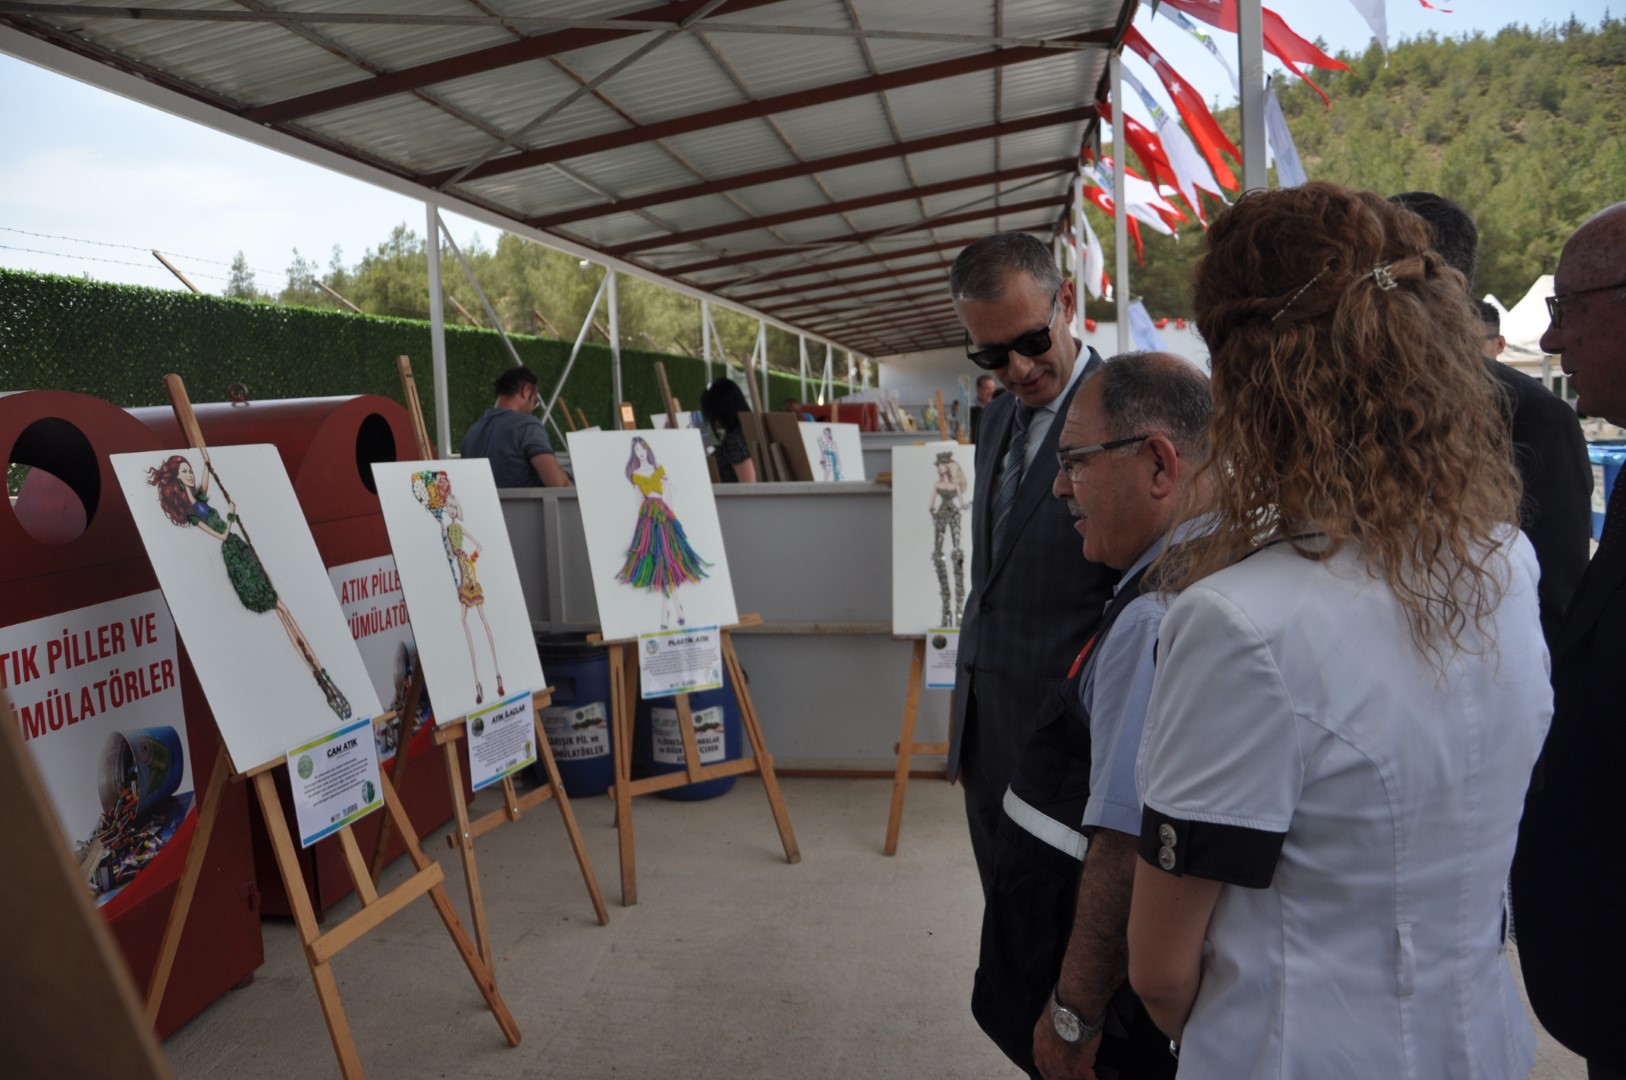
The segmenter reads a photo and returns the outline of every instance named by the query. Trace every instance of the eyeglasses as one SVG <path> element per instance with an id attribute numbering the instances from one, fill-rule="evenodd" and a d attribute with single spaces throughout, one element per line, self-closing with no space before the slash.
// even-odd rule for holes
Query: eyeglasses
<path id="1" fill-rule="evenodd" d="M 966 337 L 966 355 L 975 365 L 988 370 L 997 370 L 1008 365 L 1010 352 L 1014 351 L 1026 357 L 1037 357 L 1048 351 L 1052 344 L 1051 328 L 1059 308 L 1059 289 L 1053 300 L 1052 311 L 1045 326 L 1024 334 L 1009 344 L 988 346 L 975 350 L 968 333 Z"/>
<path id="2" fill-rule="evenodd" d="M 1066 475 L 1069 482 L 1076 482 L 1080 477 L 1083 467 L 1093 455 L 1103 452 L 1142 442 L 1150 438 L 1150 434 L 1142 434 L 1088 446 L 1064 450 L 1058 450 L 1056 455 L 1059 467 Z"/>
<path id="3" fill-rule="evenodd" d="M 1572 299 L 1581 296 L 1623 288 L 1626 288 L 1626 280 L 1614 284 L 1572 291 L 1561 295 L 1547 296 L 1545 300 L 1552 328 L 1557 329 L 1561 327 L 1561 321 L 1562 305 Z"/>

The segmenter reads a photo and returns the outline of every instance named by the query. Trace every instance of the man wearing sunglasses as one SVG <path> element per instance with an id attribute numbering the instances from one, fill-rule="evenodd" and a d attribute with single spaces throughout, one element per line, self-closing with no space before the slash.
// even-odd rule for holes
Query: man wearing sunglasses
<path id="1" fill-rule="evenodd" d="M 1532 777 L 1513 865 L 1513 902 L 1521 967 L 1531 1006 L 1545 1028 L 1560 1042 L 1587 1060 L 1590 1080 L 1626 1078 L 1626 1044 L 1619 1036 L 1620 1017 L 1626 1013 L 1626 875 L 1618 856 L 1622 822 L 1615 795 L 1626 756 L 1626 568 L 1626 484 L 1617 480 L 1609 500 L 1602 537 L 1550 648 L 1555 712 L 1544 750 Z M 1557 355 L 1576 390 L 1580 412 L 1626 427 L 1626 203 L 1619 203 L 1588 219 L 1563 247 L 1548 301 L 1550 324 L 1540 343 L 1544 352 Z"/>
<path id="2" fill-rule="evenodd" d="M 949 777 L 959 779 L 964 789 L 971 843 L 986 898 L 991 886 L 994 838 L 1002 815 L 1002 800 L 1041 708 L 1098 622 L 1117 574 L 1100 565 L 1081 562 L 1070 514 L 1049 492 L 1058 468 L 1055 454 L 1062 417 L 1082 376 L 1102 363 L 1093 350 L 1081 358 L 1079 344 L 1068 332 L 1074 316 L 1074 288 L 1062 278 L 1049 247 L 1026 233 L 1005 233 L 984 238 L 962 250 L 951 269 L 949 282 L 971 362 L 991 373 L 1009 392 L 990 401 L 979 420 L 973 512 L 972 581 L 961 626 L 954 714 L 950 732 Z"/>

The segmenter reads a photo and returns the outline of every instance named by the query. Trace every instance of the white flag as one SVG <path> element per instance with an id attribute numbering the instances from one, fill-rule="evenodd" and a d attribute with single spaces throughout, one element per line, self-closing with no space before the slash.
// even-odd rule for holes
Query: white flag
<path id="1" fill-rule="evenodd" d="M 1386 0 L 1350 0 L 1351 4 L 1369 25 L 1387 55 L 1386 10 Z"/>
<path id="2" fill-rule="evenodd" d="M 1136 349 L 1143 351 L 1162 352 L 1167 350 L 1157 330 L 1142 301 L 1133 299 L 1128 306 L 1129 322 L 1131 337 Z"/>
<path id="3" fill-rule="evenodd" d="M 1221 187 L 1207 163 L 1178 122 L 1167 112 L 1126 67 L 1121 67 L 1123 81 L 1135 90 L 1151 114 L 1165 153 L 1178 179 L 1181 193 L 1194 210 L 1200 212 L 1201 204 L 1197 196 L 1198 187 L 1225 202 Z"/>
<path id="4" fill-rule="evenodd" d="M 1297 187 L 1307 183 L 1308 179 L 1299 157 L 1284 115 L 1273 87 L 1267 84 L 1264 116 L 1268 145 L 1276 163 L 1279 188 Z"/>
<path id="5" fill-rule="evenodd" d="M 1234 90 L 1240 97 L 1240 83 L 1236 72 L 1229 61 L 1217 46 L 1213 38 L 1204 32 L 1182 13 L 1168 5 L 1159 5 L 1156 9 L 1156 13 L 1167 17 L 1177 25 L 1199 40 L 1227 72 L 1233 85 Z"/>
<path id="6" fill-rule="evenodd" d="M 1102 297 L 1105 274 L 1104 254 L 1100 243 L 1087 218 L 1080 213 L 1080 219 L 1082 223 L 1085 240 L 1085 248 L 1083 272 L 1086 285 L 1092 296 L 1098 299 Z"/>

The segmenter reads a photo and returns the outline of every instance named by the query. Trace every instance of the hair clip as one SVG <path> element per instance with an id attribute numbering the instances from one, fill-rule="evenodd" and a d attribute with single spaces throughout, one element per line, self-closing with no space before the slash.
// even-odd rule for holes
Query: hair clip
<path id="1" fill-rule="evenodd" d="M 1390 270 L 1390 264 L 1375 266 L 1370 274 L 1376 284 L 1381 291 L 1389 291 L 1396 288 L 1397 283 Z"/>
<path id="2" fill-rule="evenodd" d="M 1326 273 L 1328 266 L 1324 266 L 1316 275 L 1294 292 L 1280 310 L 1273 314 L 1270 321 L 1275 322 L 1287 311 L 1298 298 Z"/>

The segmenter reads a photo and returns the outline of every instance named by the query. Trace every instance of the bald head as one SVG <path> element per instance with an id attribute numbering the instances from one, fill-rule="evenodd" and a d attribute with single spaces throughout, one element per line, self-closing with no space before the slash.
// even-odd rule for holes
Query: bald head
<path id="1" fill-rule="evenodd" d="M 1603 210 L 1584 222 L 1565 244 L 1554 277 L 1553 296 L 1556 313 L 1541 340 L 1542 351 L 1561 357 L 1561 364 L 1577 394 L 1577 406 L 1584 416 L 1602 417 L 1617 425 L 1626 425 L 1626 201 Z"/>

